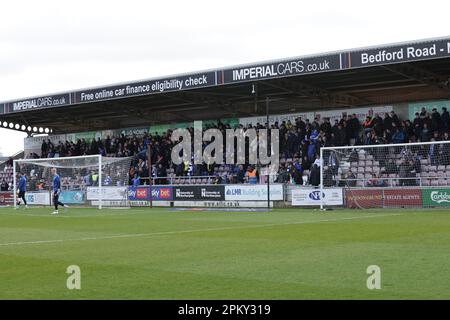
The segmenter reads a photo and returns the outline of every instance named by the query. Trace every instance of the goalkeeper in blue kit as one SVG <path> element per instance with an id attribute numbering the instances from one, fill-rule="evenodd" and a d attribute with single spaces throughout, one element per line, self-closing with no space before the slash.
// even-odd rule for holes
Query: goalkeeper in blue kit
<path id="1" fill-rule="evenodd" d="M 21 173 L 20 176 L 19 184 L 18 188 L 18 192 L 17 207 L 21 206 L 20 205 L 21 198 L 25 206 L 25 208 L 28 208 L 27 202 L 25 197 L 26 191 L 27 181 L 26 177 L 24 173 Z"/>
<path id="2" fill-rule="evenodd" d="M 56 168 L 52 168 L 51 173 L 52 171 L 53 179 L 53 205 L 54 203 L 55 210 L 52 214 L 56 215 L 60 212 L 58 212 L 58 207 L 59 205 L 65 207 L 63 208 L 68 208 L 68 206 L 63 203 L 59 201 L 59 196 L 61 192 L 61 183 L 60 178 L 57 172 Z"/>

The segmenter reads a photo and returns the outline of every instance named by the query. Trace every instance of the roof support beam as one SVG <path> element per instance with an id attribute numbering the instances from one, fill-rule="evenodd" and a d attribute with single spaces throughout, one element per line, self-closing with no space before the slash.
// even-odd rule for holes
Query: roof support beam
<path id="1" fill-rule="evenodd" d="M 349 94 L 343 93 L 334 93 L 319 87 L 299 82 L 286 79 L 278 79 L 273 81 L 264 82 L 264 84 L 288 91 L 289 92 L 296 95 L 317 98 L 327 103 L 334 104 L 342 104 L 351 106 L 355 106 L 365 104 L 369 104 L 371 102 Z"/>
<path id="2" fill-rule="evenodd" d="M 390 65 L 382 66 L 382 68 L 403 76 L 407 78 L 432 87 L 449 92 L 448 83 L 448 78 L 437 74 L 425 69 L 425 68 L 414 66 L 410 64 L 400 64 L 398 65 Z"/>

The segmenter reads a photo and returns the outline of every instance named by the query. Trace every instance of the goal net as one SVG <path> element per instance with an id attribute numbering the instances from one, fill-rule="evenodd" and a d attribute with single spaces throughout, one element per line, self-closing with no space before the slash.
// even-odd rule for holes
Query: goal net
<path id="1" fill-rule="evenodd" d="M 129 206 L 128 199 L 129 171 L 132 161 L 132 157 L 122 158 L 103 157 L 98 155 L 69 157 L 59 158 L 31 159 L 15 160 L 13 168 L 14 182 L 14 190 L 18 189 L 20 174 L 24 174 L 27 180 L 26 199 L 29 205 L 38 205 L 42 206 L 53 205 L 52 200 L 53 177 L 51 171 L 52 167 L 56 169 L 61 181 L 61 192 L 59 200 L 65 204 L 76 206 L 95 207 L 102 208 L 102 206 L 125 207 Z M 14 202 L 16 207 L 18 193 L 14 192 Z"/>
<path id="2" fill-rule="evenodd" d="M 322 162 L 320 169 L 320 188 L 322 189 L 321 208 L 330 206 L 332 195 L 342 192 L 344 206 L 350 208 L 418 208 L 450 206 L 450 141 L 431 141 L 433 142 L 420 143 L 373 145 L 341 147 L 323 147 L 320 151 Z"/>

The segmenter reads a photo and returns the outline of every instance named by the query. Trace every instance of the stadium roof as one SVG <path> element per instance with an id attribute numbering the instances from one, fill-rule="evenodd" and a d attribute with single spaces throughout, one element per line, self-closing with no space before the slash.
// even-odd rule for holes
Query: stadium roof
<path id="1" fill-rule="evenodd" d="M 54 133 L 62 133 L 144 126 L 148 125 L 234 117 L 244 117 L 265 114 L 264 100 L 269 96 L 271 113 L 300 112 L 346 107 L 375 105 L 450 98 L 449 80 L 450 74 L 450 37 L 446 37 L 318 54 L 223 68 L 84 89 L 10 101 L 0 102 L 0 117 L 1 125 L 17 124 L 23 126 L 51 128 Z"/>

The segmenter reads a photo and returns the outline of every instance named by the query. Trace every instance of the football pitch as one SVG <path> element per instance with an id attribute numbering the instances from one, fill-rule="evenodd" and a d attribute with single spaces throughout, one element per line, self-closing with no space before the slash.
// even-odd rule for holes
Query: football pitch
<path id="1" fill-rule="evenodd" d="M 72 208 L 58 216 L 51 216 L 51 208 L 20 209 L 0 208 L 0 299 L 450 299 L 450 210 L 439 209 L 421 210 L 397 209 L 320 211 L 303 209 L 278 209 L 271 212 L 175 211 L 168 208 L 151 209 L 137 208 L 125 210 Z M 369 290 L 367 286 L 367 268 L 373 265 L 379 266 L 381 289 Z M 72 276 L 66 272 L 68 266 L 79 266 L 81 289 L 68 290 L 67 279 Z"/>

